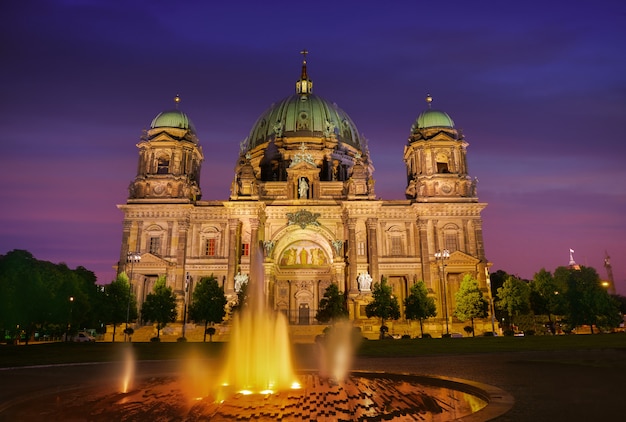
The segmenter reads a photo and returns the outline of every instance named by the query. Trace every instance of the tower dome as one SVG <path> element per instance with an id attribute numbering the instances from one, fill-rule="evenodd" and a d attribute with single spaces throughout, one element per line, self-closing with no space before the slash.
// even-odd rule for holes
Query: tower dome
<path id="1" fill-rule="evenodd" d="M 163 128 L 174 128 L 188 130 L 194 135 L 196 135 L 195 127 L 189 117 L 185 113 L 178 109 L 178 106 L 181 100 L 180 96 L 178 94 L 174 99 L 177 108 L 159 113 L 151 122 L 150 129 Z"/>
<path id="2" fill-rule="evenodd" d="M 454 123 L 451 117 L 446 113 L 442 111 L 436 110 L 431 108 L 432 98 L 428 93 L 426 100 L 428 104 L 428 109 L 422 112 L 417 118 L 414 126 L 418 129 L 422 129 L 436 127 L 454 128 Z"/>
<path id="3" fill-rule="evenodd" d="M 183 112 L 177 109 L 173 109 L 159 113 L 152 121 L 150 127 L 151 129 L 160 128 L 178 128 L 182 129 L 189 130 L 195 134 L 196 132 L 195 128 L 192 122 L 187 115 Z"/>

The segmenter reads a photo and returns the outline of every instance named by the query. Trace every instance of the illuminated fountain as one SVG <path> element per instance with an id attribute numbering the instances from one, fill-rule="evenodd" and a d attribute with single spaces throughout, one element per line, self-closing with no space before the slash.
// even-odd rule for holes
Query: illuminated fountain
<path id="1" fill-rule="evenodd" d="M 287 321 L 283 314 L 268 309 L 265 303 L 264 284 L 262 262 L 262 253 L 261 248 L 256 256 L 256 264 L 250 273 L 248 285 L 248 305 L 241 308 L 234 318 L 225 365 L 220 381 L 220 386 L 224 387 L 218 398 L 222 400 L 227 392 L 256 393 L 266 394 L 300 387 L 298 379 L 293 369 Z"/>
<path id="2" fill-rule="evenodd" d="M 132 388 L 135 376 L 135 371 L 136 363 L 131 343 L 125 343 L 123 347 L 121 364 L 122 366 L 120 371 L 121 373 L 121 379 L 120 392 L 126 393 Z"/>
<path id="3" fill-rule="evenodd" d="M 282 314 L 266 308 L 262 268 L 252 269 L 248 289 L 250 304 L 235 315 L 226 355 L 223 360 L 206 360 L 196 350 L 182 361 L 183 368 L 174 373 L 163 372 L 135 378 L 135 362 L 130 344 L 125 348 L 119 371 L 122 385 L 111 389 L 105 387 L 103 382 L 26 398 L 0 412 L 0 419 L 28 421 L 33 420 L 75 420 L 108 421 L 112 420 L 247 421 L 266 421 L 327 420 L 331 421 L 420 420 L 434 422 L 457 420 L 477 421 L 488 420 L 504 413 L 512 406 L 512 399 L 506 392 L 490 386 L 459 380 L 413 375 L 376 372 L 349 372 L 355 344 L 353 326 L 348 322 L 335 324 L 326 334 L 324 341 L 318 344 L 320 367 L 318 371 L 303 371 L 296 373 L 293 368 L 287 321 Z M 262 256 L 255 263 L 262 266 Z"/>

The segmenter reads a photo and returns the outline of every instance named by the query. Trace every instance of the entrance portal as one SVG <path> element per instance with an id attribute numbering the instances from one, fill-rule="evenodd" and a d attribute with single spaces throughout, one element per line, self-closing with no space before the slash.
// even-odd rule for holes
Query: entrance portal
<path id="1" fill-rule="evenodd" d="M 299 316 L 298 321 L 299 325 L 307 325 L 309 324 L 309 320 L 310 312 L 309 304 L 305 303 L 301 303 L 299 307 Z"/>

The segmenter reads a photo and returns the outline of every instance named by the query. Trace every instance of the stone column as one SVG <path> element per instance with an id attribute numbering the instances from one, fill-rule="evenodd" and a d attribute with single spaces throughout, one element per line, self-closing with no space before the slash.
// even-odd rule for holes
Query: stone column
<path id="1" fill-rule="evenodd" d="M 178 241 L 176 249 L 176 261 L 177 265 L 176 272 L 176 282 L 175 289 L 180 295 L 184 290 L 185 271 L 187 244 L 187 236 L 190 225 L 189 218 L 178 222 Z"/>
<path id="2" fill-rule="evenodd" d="M 250 230 L 250 268 L 249 275 L 250 277 L 254 276 L 263 278 L 260 280 L 256 280 L 256 282 L 263 282 L 263 294 L 264 292 L 263 304 L 267 307 L 267 287 L 265 283 L 264 270 L 262 262 L 263 251 L 258 249 L 260 249 L 258 232 L 259 226 L 259 219 L 255 218 L 249 218 Z"/>
<path id="3" fill-rule="evenodd" d="M 122 243 L 120 253 L 120 257 L 118 265 L 117 271 L 118 275 L 126 269 L 128 252 L 130 252 L 129 248 L 130 234 L 132 226 L 132 221 L 124 220 L 123 225 Z"/>
<path id="4" fill-rule="evenodd" d="M 356 232 L 356 218 L 348 218 L 347 224 L 348 228 L 348 260 L 349 294 L 358 294 L 357 277 L 357 255 Z"/>
<path id="5" fill-rule="evenodd" d="M 421 263 L 421 277 L 424 281 L 427 286 L 432 286 L 433 282 L 431 275 L 428 241 L 428 230 L 427 232 L 428 225 L 427 221 L 418 219 L 417 223 L 419 234 L 419 255 Z"/>
<path id="6" fill-rule="evenodd" d="M 225 287 L 225 293 L 227 296 L 231 296 L 235 294 L 234 285 L 234 276 L 236 275 L 238 254 L 237 247 L 238 243 L 237 238 L 237 232 L 240 223 L 238 219 L 230 218 L 232 219 L 228 219 L 228 260 L 227 273 Z"/>
<path id="7" fill-rule="evenodd" d="M 379 281 L 378 249 L 377 242 L 377 232 L 378 218 L 368 218 L 366 221 L 368 241 L 368 259 L 369 265 L 370 275 L 374 281 Z"/>

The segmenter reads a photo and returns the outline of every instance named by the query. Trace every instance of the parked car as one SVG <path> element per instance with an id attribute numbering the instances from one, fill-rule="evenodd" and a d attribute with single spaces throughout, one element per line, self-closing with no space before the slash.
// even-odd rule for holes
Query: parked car
<path id="1" fill-rule="evenodd" d="M 462 338 L 464 337 L 463 334 L 455 332 L 451 333 L 450 332 L 450 337 L 453 338 Z"/>
<path id="2" fill-rule="evenodd" d="M 86 332 L 79 332 L 75 337 L 74 335 L 73 341 L 78 342 L 95 342 L 95 338 L 88 333 Z"/>

